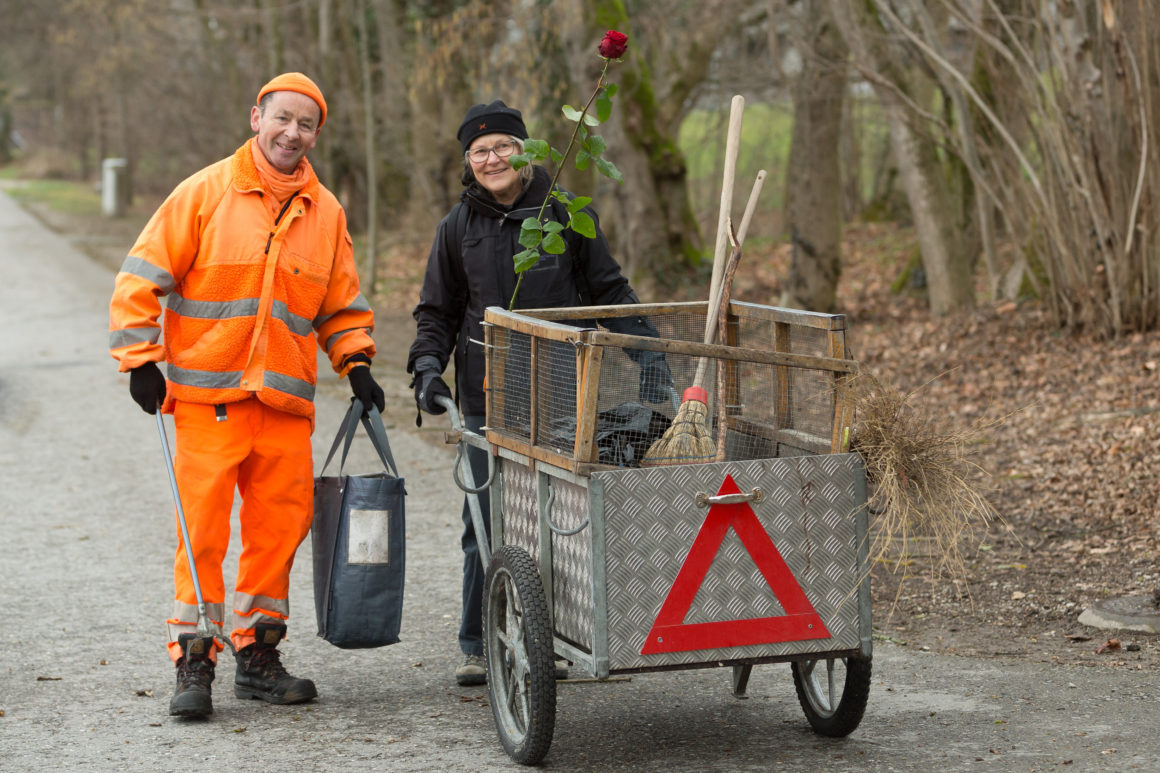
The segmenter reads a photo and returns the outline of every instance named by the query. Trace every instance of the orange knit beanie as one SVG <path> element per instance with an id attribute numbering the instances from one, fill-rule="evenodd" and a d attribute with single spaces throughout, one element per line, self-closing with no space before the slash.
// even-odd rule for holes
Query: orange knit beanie
<path id="1" fill-rule="evenodd" d="M 268 93 L 278 91 L 291 91 L 303 94 L 313 99 L 320 106 L 320 114 L 319 129 L 325 123 L 327 112 L 326 102 L 320 89 L 311 79 L 302 73 L 291 72 L 279 75 L 274 78 L 264 85 L 258 94 L 256 102 L 260 103 L 262 98 Z"/>

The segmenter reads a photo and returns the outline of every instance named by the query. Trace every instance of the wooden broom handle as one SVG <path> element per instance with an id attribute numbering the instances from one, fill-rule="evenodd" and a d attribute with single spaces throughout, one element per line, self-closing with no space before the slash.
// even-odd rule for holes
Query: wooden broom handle
<path id="1" fill-rule="evenodd" d="M 719 306 L 720 285 L 724 274 L 729 237 L 729 221 L 731 217 L 733 192 L 745 101 L 743 96 L 735 95 L 731 102 L 730 117 L 726 141 L 723 181 L 711 283 L 709 298 L 709 312 L 707 316 L 704 343 L 712 343 L 716 333 L 716 310 Z"/>
<path id="2" fill-rule="evenodd" d="M 729 235 L 732 228 L 731 220 L 727 219 L 725 231 L 727 240 L 731 241 L 735 238 L 736 244 L 730 255 L 731 260 L 739 259 L 740 250 L 756 207 L 757 202 L 766 177 L 766 170 L 759 170 L 750 194 L 739 229 L 733 236 Z M 727 296 L 729 289 L 724 283 L 719 290 L 714 303 L 710 304 L 710 316 L 707 320 L 704 343 L 710 344 L 715 342 L 719 316 L 723 299 Z M 707 367 L 707 359 L 702 357 L 698 360 L 698 364 L 694 377 L 693 384 L 702 387 Z M 727 309 L 727 300 L 724 305 Z"/>

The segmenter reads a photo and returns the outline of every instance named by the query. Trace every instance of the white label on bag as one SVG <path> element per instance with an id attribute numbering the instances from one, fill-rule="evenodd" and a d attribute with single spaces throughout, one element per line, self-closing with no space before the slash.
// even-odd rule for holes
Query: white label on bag
<path id="1" fill-rule="evenodd" d="M 390 528 L 390 510 L 355 510 L 350 511 L 347 552 L 347 564 L 389 564 Z"/>

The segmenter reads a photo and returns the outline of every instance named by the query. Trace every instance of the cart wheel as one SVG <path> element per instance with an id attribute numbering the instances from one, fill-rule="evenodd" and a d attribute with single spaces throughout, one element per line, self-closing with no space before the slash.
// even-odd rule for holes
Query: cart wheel
<path id="1" fill-rule="evenodd" d="M 493 554 L 486 576 L 483 614 L 489 697 L 499 737 L 507 754 L 518 763 L 530 765 L 538 763 L 546 754 L 552 741 L 556 707 L 556 684 L 554 676 L 553 638 L 545 596 L 537 569 L 527 551 L 508 545 Z"/>
<path id="2" fill-rule="evenodd" d="M 872 657 L 850 657 L 794 662 L 791 665 L 797 696 L 808 721 L 817 733 L 831 737 L 843 737 L 854 731 L 860 723 L 868 701 L 871 676 Z"/>

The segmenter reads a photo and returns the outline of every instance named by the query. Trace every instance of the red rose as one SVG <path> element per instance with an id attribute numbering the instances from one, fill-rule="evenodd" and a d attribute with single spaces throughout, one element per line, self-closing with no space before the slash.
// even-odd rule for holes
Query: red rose
<path id="1" fill-rule="evenodd" d="M 614 30 L 609 30 L 606 33 L 599 46 L 599 52 L 600 56 L 606 59 L 620 59 L 624 54 L 627 47 L 627 35 Z"/>

